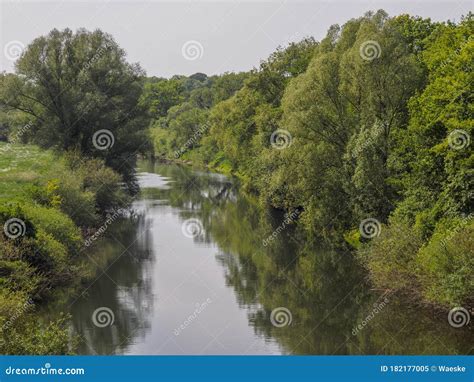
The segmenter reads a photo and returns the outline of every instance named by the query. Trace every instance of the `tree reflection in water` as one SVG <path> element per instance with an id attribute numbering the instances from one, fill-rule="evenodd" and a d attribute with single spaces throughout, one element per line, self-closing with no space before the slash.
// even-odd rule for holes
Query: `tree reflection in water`
<path id="1" fill-rule="evenodd" d="M 282 212 L 263 210 L 255 200 L 238 192 L 237 187 L 224 177 L 195 172 L 185 167 L 158 165 L 150 170 L 175 179 L 172 190 L 163 191 L 163 198 L 169 197 L 173 207 L 193 209 L 182 215 L 183 219 L 194 217 L 201 219 L 205 233 L 195 240 L 216 243 L 221 251 L 216 257 L 225 270 L 227 284 L 234 288 L 239 305 L 247 307 L 250 312 L 249 319 L 257 334 L 277 339 L 288 354 L 472 354 L 471 348 L 473 337 L 468 329 L 457 329 L 450 327 L 444 316 L 435 315 L 432 310 L 409 302 L 399 294 L 388 294 L 388 302 L 373 317 L 364 328 L 354 335 L 353 330 L 373 312 L 386 291 L 372 291 L 366 281 L 366 273 L 343 243 L 321 243 L 306 237 L 293 226 L 288 226 L 265 247 L 262 241 L 271 235 L 281 224 L 284 219 Z M 293 314 L 290 326 L 274 327 L 269 318 L 272 310 L 278 307 L 285 307 Z"/>
<path id="2" fill-rule="evenodd" d="M 295 354 L 470 354 L 473 337 L 469 329 L 457 329 L 450 327 L 445 317 L 433 315 L 432 310 L 416 306 L 397 294 L 387 294 L 388 303 L 371 315 L 384 296 L 384 291 L 372 291 L 366 281 L 366 273 L 343 243 L 327 244 L 307 237 L 292 224 L 280 229 L 285 218 L 281 212 L 264 209 L 255 200 L 239 191 L 236 183 L 223 176 L 197 171 L 181 166 L 142 162 L 139 171 L 158 174 L 170 180 L 166 187 L 142 188 L 140 199 L 134 203 L 135 217 L 118 222 L 107 231 L 105 239 L 95 244 L 87 256 L 93 259 L 108 259 L 107 275 L 98 274 L 96 280 L 82 296 L 71 298 L 59 311 L 69 311 L 72 316 L 72 331 L 81 336 L 80 353 L 104 354 L 123 353 L 133 343 L 138 343 L 150 333 L 153 306 L 157 301 L 152 285 L 156 276 L 151 273 L 159 258 L 150 230 L 151 217 L 159 218 L 165 209 L 177 215 L 181 221 L 192 218 L 200 220 L 203 229 L 192 239 L 197 246 L 212 246 L 217 248 L 216 260 L 225 274 L 225 284 L 233 289 L 239 308 L 245 309 L 256 336 L 269 341 L 277 341 L 284 353 Z M 109 307 L 115 314 L 114 326 L 97 328 L 91 320 L 91 314 L 97 307 Z M 270 318 L 275 308 L 283 308 L 291 314 L 290 325 L 273 325 Z M 264 246 L 264 240 L 277 230 L 278 234 Z M 365 326 L 353 334 L 354 329 L 365 320 Z"/>

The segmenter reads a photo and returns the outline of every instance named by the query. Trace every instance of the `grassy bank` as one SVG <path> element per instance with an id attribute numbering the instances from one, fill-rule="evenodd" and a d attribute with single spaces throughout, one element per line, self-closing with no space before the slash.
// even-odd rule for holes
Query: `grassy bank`
<path id="1" fill-rule="evenodd" d="M 98 159 L 85 159 L 73 153 L 59 155 L 32 145 L 13 145 L 0 142 L 0 222 L 2 229 L 0 236 L 0 323 L 1 331 L 0 354 L 63 354 L 71 351 L 65 319 L 43 324 L 36 322 L 34 312 L 38 305 L 45 302 L 58 287 L 78 285 L 95 271 L 94 267 L 84 254 L 84 239 L 95 231 L 106 218 L 106 214 L 127 204 L 129 199 L 119 186 L 120 177 Z"/>

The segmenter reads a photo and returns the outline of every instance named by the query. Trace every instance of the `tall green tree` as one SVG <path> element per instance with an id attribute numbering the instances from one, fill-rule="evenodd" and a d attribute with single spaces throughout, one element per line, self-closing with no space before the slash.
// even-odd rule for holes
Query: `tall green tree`
<path id="1" fill-rule="evenodd" d="M 81 29 L 74 33 L 69 28 L 62 31 L 53 30 L 46 36 L 39 37 L 32 42 L 16 63 L 16 75 L 2 75 L 0 103 L 7 108 L 19 110 L 31 116 L 33 120 L 34 130 L 34 141 L 45 147 L 52 147 L 62 150 L 78 149 L 85 155 L 103 158 L 109 166 L 122 173 L 127 182 L 133 181 L 134 154 L 147 146 L 144 131 L 147 122 L 138 102 L 142 90 L 141 83 L 144 73 L 138 64 L 129 64 L 126 59 L 124 50 L 120 48 L 111 36 L 99 30 L 92 32 Z M 95 133 L 104 129 L 108 130 L 107 150 L 101 150 L 96 147 L 93 137 Z"/>
<path id="2" fill-rule="evenodd" d="M 474 80 L 472 59 L 474 55 L 474 42 L 472 38 L 474 27 L 473 14 L 468 14 L 459 25 L 452 24 L 440 25 L 426 42 L 426 49 L 422 54 L 422 59 L 429 73 L 427 85 L 423 91 L 411 100 L 409 106 L 411 115 L 409 129 L 405 138 L 400 145 L 409 159 L 403 179 L 404 194 L 405 198 L 397 213 L 412 223 L 416 221 L 429 231 L 433 230 L 436 220 L 443 216 L 469 215 L 473 208 L 473 168 L 474 158 L 472 150 L 472 138 L 474 122 L 473 95 L 473 84 Z"/>

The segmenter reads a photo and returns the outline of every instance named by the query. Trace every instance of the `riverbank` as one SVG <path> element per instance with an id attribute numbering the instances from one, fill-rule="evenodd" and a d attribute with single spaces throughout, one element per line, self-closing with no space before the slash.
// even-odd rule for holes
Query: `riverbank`
<path id="1" fill-rule="evenodd" d="M 70 331 L 81 338 L 78 354 L 392 354 L 467 354 L 470 350 L 469 328 L 450 327 L 445 314 L 436 318 L 432 311 L 411 303 L 398 294 L 374 290 L 366 283 L 364 271 L 351 253 L 343 249 L 324 247 L 320 241 L 308 237 L 295 224 L 284 224 L 284 215 L 279 211 L 263 208 L 233 181 L 224 176 L 186 166 L 140 160 L 137 170 L 141 191 L 131 206 L 137 218 L 130 222 L 126 219 L 114 222 L 104 236 L 89 248 L 88 255 L 94 258 L 101 256 L 110 259 L 109 263 L 88 286 L 85 293 L 48 304 L 42 317 L 47 322 L 62 313 L 70 315 Z M 108 312 L 108 320 L 98 325 L 93 320 L 94 312 Z"/>
<path id="2" fill-rule="evenodd" d="M 64 354 L 72 351 L 67 329 L 64 325 L 66 318 L 61 318 L 43 326 L 36 322 L 34 311 L 58 290 L 77 286 L 94 275 L 102 260 L 90 261 L 84 254 L 89 238 L 94 236 L 113 214 L 128 205 L 130 199 L 119 185 L 120 177 L 99 160 L 86 159 L 72 154 L 59 154 L 30 145 L 0 143 L 0 223 L 3 229 L 0 235 L 0 246 L 2 250 L 0 262 L 0 323 L 1 331 L 0 354 Z"/>
<path id="3" fill-rule="evenodd" d="M 454 308 L 461 306 L 472 306 L 473 289 L 474 287 L 469 275 L 470 269 L 474 268 L 473 258 L 470 254 L 473 248 L 474 226 L 472 215 L 444 219 L 438 229 L 428 241 L 418 229 L 411 228 L 405 223 L 394 220 L 388 225 L 375 221 L 366 223 L 370 226 L 343 232 L 333 232 L 323 239 L 330 242 L 336 240 L 340 246 L 343 241 L 351 248 L 358 261 L 366 270 L 367 276 L 374 288 L 392 293 L 397 293 L 411 303 L 431 310 L 438 316 L 444 316 Z M 160 157 L 156 159 L 161 163 L 183 165 L 195 168 L 204 168 L 224 175 L 237 177 L 243 184 L 243 190 L 258 200 L 262 207 L 274 208 L 259 197 L 245 182 L 252 182 L 249 178 L 212 163 L 206 163 L 198 159 L 196 163 L 191 159 L 197 155 L 191 151 L 184 154 L 185 159 Z M 291 224 L 297 224 L 301 214 L 305 211 L 300 210 L 295 219 L 291 219 Z M 296 214 L 288 210 L 286 214 Z M 446 259 L 451 259 L 452 263 L 447 263 Z M 457 280 L 456 284 L 452 285 L 452 280 Z M 306 234 L 311 235 L 306 229 Z"/>
<path id="4" fill-rule="evenodd" d="M 473 18 L 471 13 L 455 23 L 438 22 L 407 15 L 390 17 L 382 10 L 349 21 L 336 29 L 330 29 L 326 37 L 319 42 L 309 37 L 277 50 L 252 71 L 223 98 L 202 96 L 219 94 L 214 78 L 202 75 L 150 81 L 144 92 L 144 100 L 152 115 L 151 132 L 156 155 L 206 166 L 216 171 L 239 177 L 244 190 L 256 196 L 262 205 L 268 205 L 291 214 L 298 210 L 298 223 L 310 236 L 333 242 L 344 241 L 352 246 L 375 288 L 401 291 L 425 303 L 436 305 L 447 311 L 459 308 L 469 310 L 474 294 L 474 240 L 472 164 L 474 157 L 470 148 L 472 132 L 469 108 L 471 61 Z M 165 105 L 159 101 L 168 89 L 173 89 L 173 102 Z M 369 58 L 366 49 L 376 54 Z M 225 74 L 219 80 L 227 81 Z"/>

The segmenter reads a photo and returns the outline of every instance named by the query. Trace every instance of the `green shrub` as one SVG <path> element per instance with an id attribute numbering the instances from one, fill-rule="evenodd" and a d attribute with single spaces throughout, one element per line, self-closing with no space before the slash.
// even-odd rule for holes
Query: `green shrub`
<path id="1" fill-rule="evenodd" d="M 79 230 L 71 219 L 59 210 L 53 208 L 49 208 L 35 204 L 24 204 L 23 209 L 31 222 L 46 233 L 51 235 L 56 240 L 61 243 L 66 247 L 70 254 L 75 254 L 79 248 L 81 241 L 81 234 Z"/>
<path id="2" fill-rule="evenodd" d="M 95 209 L 96 209 L 95 205 L 96 203 L 94 193 L 83 189 L 83 179 L 75 173 L 70 173 L 70 174 L 63 176 L 58 184 L 57 194 L 61 197 L 61 202 L 60 209 L 70 217 L 76 225 L 83 227 L 89 227 L 93 226 L 97 223 L 98 219 Z"/>
<path id="3" fill-rule="evenodd" d="M 31 198 L 35 201 L 46 207 L 58 208 L 71 218 L 75 224 L 81 227 L 87 227 L 94 226 L 98 220 L 95 209 L 95 198 L 93 192 L 83 191 L 83 178 L 78 174 L 65 171 L 60 174 L 60 179 L 51 179 L 44 185 L 35 185 L 30 188 L 28 192 Z"/>
<path id="4" fill-rule="evenodd" d="M 1 332 L 0 343 L 0 354 L 21 355 L 55 355 L 60 354 L 64 355 L 71 354 L 71 349 L 74 345 L 74 341 L 70 340 L 67 324 L 67 317 L 63 317 L 48 324 L 44 324 L 40 323 L 32 316 L 25 314 L 14 321 L 11 327 Z"/>
<path id="5" fill-rule="evenodd" d="M 50 151 L 40 151 L 34 146 L 12 147 L 7 155 L 0 158 L 2 165 L 10 171 L 0 173 L 0 226 L 0 321 L 0 354 L 67 354 L 74 346 L 69 337 L 65 318 L 48 324 L 37 322 L 37 316 L 32 312 L 34 305 L 47 297 L 51 288 L 66 283 L 79 282 L 85 269 L 83 260 L 72 258 L 82 246 L 82 235 L 79 227 L 93 227 L 99 223 L 109 210 L 124 206 L 130 199 L 120 186 L 121 177 L 99 160 L 88 160 L 78 156 L 69 155 L 67 161 L 62 157 L 54 157 Z M 14 218 L 19 220 L 21 235 L 7 235 L 2 227 L 8 220 Z"/>
<path id="6" fill-rule="evenodd" d="M 58 210 L 39 206 L 24 206 L 20 209 L 19 207 L 11 208 L 6 215 L 3 208 L 4 215 L 3 220 L 14 212 L 14 216 L 21 216 L 24 223 L 29 225 L 28 234 L 21 235 L 17 238 L 12 238 L 2 233 L 0 237 L 0 245 L 3 263 L 0 267 L 0 271 L 6 275 L 4 282 L 14 277 L 13 269 L 20 264 L 28 264 L 38 277 L 34 284 L 38 287 L 41 282 L 52 284 L 65 277 L 65 273 L 68 265 L 68 250 L 65 244 L 70 244 L 69 251 L 73 248 L 77 249 L 79 244 L 77 228 Z M 20 270 L 28 277 L 18 279 L 18 289 L 31 291 L 35 288 L 29 288 L 30 282 L 28 278 L 34 279 L 30 268 Z M 59 232 L 56 226 L 62 226 Z"/>
<path id="7" fill-rule="evenodd" d="M 356 249 L 360 248 L 361 244 L 361 235 L 359 230 L 353 230 L 346 232 L 344 236 L 345 241 L 352 247 Z"/>
<path id="8" fill-rule="evenodd" d="M 39 283 L 39 277 L 35 273 L 35 269 L 25 262 L 20 260 L 12 261 L 0 260 L 0 290 L 8 290 L 12 292 L 16 292 L 21 291 L 27 294 L 34 293 Z"/>
<path id="9" fill-rule="evenodd" d="M 23 311 L 23 307 L 27 304 L 28 298 L 28 294 L 24 292 L 12 292 L 11 290 L 0 288 L 0 332 L 3 332 L 3 330 L 8 321 L 15 312 L 19 312 Z M 1 351 L 0 354 L 4 354 Z"/>
<path id="10" fill-rule="evenodd" d="M 362 261 L 366 266 L 370 274 L 372 280 L 376 287 L 394 289 L 417 290 L 418 281 L 416 277 L 416 255 L 422 244 L 420 233 L 406 223 L 399 221 L 392 221 L 389 226 L 383 226 L 379 237 L 372 239 L 368 244 L 362 245 L 358 252 Z"/>
<path id="11" fill-rule="evenodd" d="M 470 219 L 454 218 L 456 219 L 445 219 L 438 224 L 434 233 L 429 242 L 419 251 L 416 259 L 419 279 L 422 286 L 424 296 L 427 300 L 451 306 L 462 304 L 474 295 L 474 279 L 471 274 L 474 267 L 474 222 Z"/>
<path id="12" fill-rule="evenodd" d="M 97 211 L 103 216 L 108 211 L 124 207 L 130 202 L 130 198 L 120 186 L 121 180 L 120 175 L 115 172 L 101 161 L 97 159 L 84 160 L 79 169 L 79 172 L 83 178 L 84 188 L 95 195 L 95 203 Z"/>
<path id="13" fill-rule="evenodd" d="M 11 240 L 22 240 L 23 237 L 34 237 L 36 232 L 33 223 L 26 216 L 24 212 L 17 203 L 11 203 L 11 204 L 0 206 L 0 224 L 3 229 L 0 231 L 2 235 L 6 235 L 5 228 L 8 231 L 6 224 L 11 219 L 19 219 L 24 225 L 24 230 L 23 234 L 13 239 L 10 237 Z M 10 225 L 11 229 L 15 229 L 12 225 Z M 22 228 L 17 225 L 17 228 Z"/>

